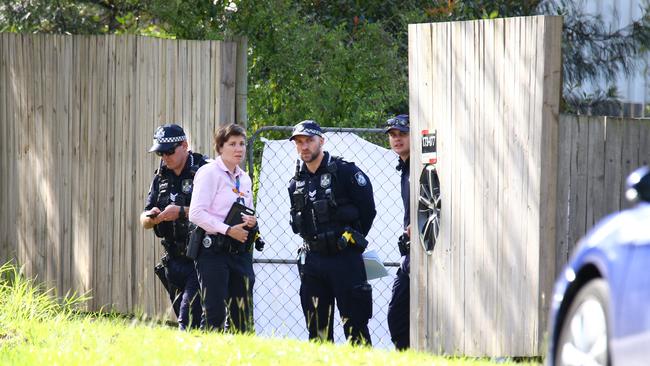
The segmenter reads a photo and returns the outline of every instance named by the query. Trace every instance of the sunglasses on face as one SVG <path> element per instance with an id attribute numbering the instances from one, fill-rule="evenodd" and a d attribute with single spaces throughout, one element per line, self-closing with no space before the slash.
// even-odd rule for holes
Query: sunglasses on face
<path id="1" fill-rule="evenodd" d="M 163 151 L 156 151 L 156 154 L 158 157 L 167 156 L 173 155 L 175 153 L 176 149 L 179 145 L 177 145 L 179 144 L 175 145 L 171 148 L 169 150 Z"/>
<path id="2" fill-rule="evenodd" d="M 409 121 L 404 119 L 396 118 L 391 118 L 386 121 L 386 126 L 389 127 L 400 126 L 405 127 L 409 127 Z"/>

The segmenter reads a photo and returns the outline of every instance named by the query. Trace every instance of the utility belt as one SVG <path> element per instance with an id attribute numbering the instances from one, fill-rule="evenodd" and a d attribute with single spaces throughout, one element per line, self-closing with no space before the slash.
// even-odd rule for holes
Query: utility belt
<path id="1" fill-rule="evenodd" d="M 315 235 L 309 239 L 304 239 L 304 248 L 309 252 L 314 252 L 322 254 L 331 255 L 336 254 L 346 248 L 340 248 L 338 241 L 342 234 L 331 231 L 328 232 L 322 233 Z"/>
<path id="2" fill-rule="evenodd" d="M 304 247 L 307 252 L 314 252 L 327 255 L 334 255 L 339 253 L 347 248 L 352 248 L 362 252 L 366 249 L 368 242 L 362 234 L 355 230 L 347 226 L 343 231 L 329 231 L 317 234 L 309 238 L 303 238 L 304 243 Z"/>
<path id="3" fill-rule="evenodd" d="M 165 250 L 171 258 L 185 257 L 187 243 L 185 242 L 178 241 L 166 239 L 162 239 L 162 244 Z"/>
<path id="4" fill-rule="evenodd" d="M 206 234 L 203 238 L 201 251 L 211 251 L 217 253 L 242 254 L 243 253 L 252 252 L 254 243 L 248 239 L 244 244 L 222 234 Z"/>

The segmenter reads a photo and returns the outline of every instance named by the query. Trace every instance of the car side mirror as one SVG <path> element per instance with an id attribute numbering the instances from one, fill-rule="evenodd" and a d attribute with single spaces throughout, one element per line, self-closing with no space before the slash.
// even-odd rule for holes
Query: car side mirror
<path id="1" fill-rule="evenodd" d="M 635 170 L 627 177 L 626 184 L 626 189 L 625 195 L 629 202 L 637 202 L 641 201 L 646 202 L 650 202 L 650 167 L 644 166 Z"/>

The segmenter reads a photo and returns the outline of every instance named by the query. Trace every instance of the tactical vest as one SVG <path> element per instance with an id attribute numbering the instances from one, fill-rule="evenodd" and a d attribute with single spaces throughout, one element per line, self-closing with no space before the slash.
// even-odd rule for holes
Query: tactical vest
<path id="1" fill-rule="evenodd" d="M 161 211 L 171 204 L 182 206 L 189 206 L 193 189 L 193 180 L 196 173 L 200 167 L 206 163 L 205 159 L 199 154 L 191 153 L 188 155 L 189 163 L 189 167 L 188 172 L 182 172 L 181 176 L 176 176 L 173 171 L 163 165 L 157 170 L 158 180 L 158 196 L 156 200 L 156 205 Z M 168 248 L 173 242 L 176 246 L 180 246 L 175 243 L 186 243 L 189 233 L 189 221 L 187 217 L 173 221 L 162 222 L 154 227 L 154 231 L 157 236 L 164 239 L 163 244 L 170 254 L 181 251 L 185 248 Z"/>
<path id="2" fill-rule="evenodd" d="M 346 197 L 341 195 L 342 187 L 337 175 L 338 164 L 348 164 L 342 158 L 328 155 L 328 161 L 326 167 L 326 172 L 314 177 L 310 178 L 308 174 L 301 171 L 300 161 L 298 161 L 295 175 L 292 179 L 295 183 L 295 189 L 291 194 L 291 223 L 294 233 L 300 234 L 307 242 L 327 240 L 338 240 L 342 233 L 345 226 L 359 228 L 358 219 L 358 210 L 350 204 L 350 200 Z M 314 200 L 310 200 L 309 183 L 310 179 L 318 182 Z"/>

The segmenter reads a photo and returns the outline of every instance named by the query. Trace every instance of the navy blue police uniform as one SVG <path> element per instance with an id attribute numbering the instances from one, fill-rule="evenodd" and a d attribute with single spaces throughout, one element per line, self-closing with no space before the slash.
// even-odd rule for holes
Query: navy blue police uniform
<path id="1" fill-rule="evenodd" d="M 299 267 L 301 279 L 300 295 L 302 308 L 310 339 L 324 338 L 333 342 L 334 304 L 335 300 L 343 323 L 345 337 L 355 344 L 372 345 L 367 323 L 372 316 L 372 289 L 367 280 L 362 254 L 365 247 L 346 240 L 342 235 L 346 232 L 352 232 L 365 237 L 369 231 L 376 214 L 371 181 L 355 164 L 324 152 L 323 160 L 315 172 L 311 173 L 304 164 L 297 171 L 295 177 L 291 179 L 288 191 L 291 199 L 291 223 L 293 231 L 303 237 L 304 245 L 300 252 Z"/>
<path id="2" fill-rule="evenodd" d="M 409 239 L 402 236 L 400 239 L 399 251 L 402 256 L 401 264 L 398 270 L 393 286 L 391 299 L 389 303 L 387 317 L 388 325 L 391 339 L 397 350 L 403 350 L 408 348 L 410 343 L 409 334 L 409 322 L 410 308 L 409 304 L 410 296 L 410 257 L 409 248 L 405 243 L 409 242 Z M 410 225 L 410 202 L 409 159 L 405 161 L 398 157 L 397 171 L 401 173 L 400 178 L 401 197 L 403 202 L 404 210 L 403 225 L 404 231 Z M 395 118 L 388 121 L 388 125 L 385 130 L 387 132 L 392 129 L 396 129 L 405 132 L 409 132 L 408 119 L 408 115 L 400 115 Z"/>
<path id="3" fill-rule="evenodd" d="M 387 320 L 392 342 L 398 350 L 403 350 L 409 348 L 409 319 L 410 309 L 409 305 L 410 293 L 410 280 L 409 276 L 410 270 L 410 254 L 402 248 L 401 252 L 402 260 L 393 285 L 391 299 L 388 308 Z M 410 158 L 405 162 L 400 159 L 398 169 L 401 173 L 401 194 L 405 210 L 404 219 L 404 230 L 410 224 L 410 209 L 409 164 Z"/>
<path id="4" fill-rule="evenodd" d="M 199 283 L 193 261 L 185 256 L 185 251 L 189 235 L 189 223 L 186 214 L 176 220 L 162 222 L 154 226 L 154 232 L 156 236 L 162 238 L 162 244 L 166 252 L 161 261 L 156 267 L 156 272 L 168 293 L 181 330 L 199 327 L 202 311 L 199 296 Z M 162 212 L 168 205 L 189 206 L 191 199 L 194 175 L 201 165 L 206 164 L 206 157 L 200 154 L 190 152 L 181 174 L 177 176 L 172 170 L 161 164 L 160 168 L 156 171 L 145 204 L 145 212 L 157 206 Z M 166 125 L 157 130 L 158 140 L 165 141 L 165 134 L 158 131 L 170 125 Z M 183 133 L 179 126 L 173 125 L 181 131 L 167 129 L 167 135 Z"/>
<path id="5" fill-rule="evenodd" d="M 199 274 L 199 279 L 204 292 L 203 305 L 205 309 L 201 323 L 201 330 L 221 330 L 226 328 L 234 332 L 253 332 L 253 291 L 255 280 L 252 250 L 253 246 L 252 237 L 243 244 L 221 234 L 207 235 L 205 240 L 210 240 L 208 247 L 202 246 L 196 259 L 196 267 Z"/>

